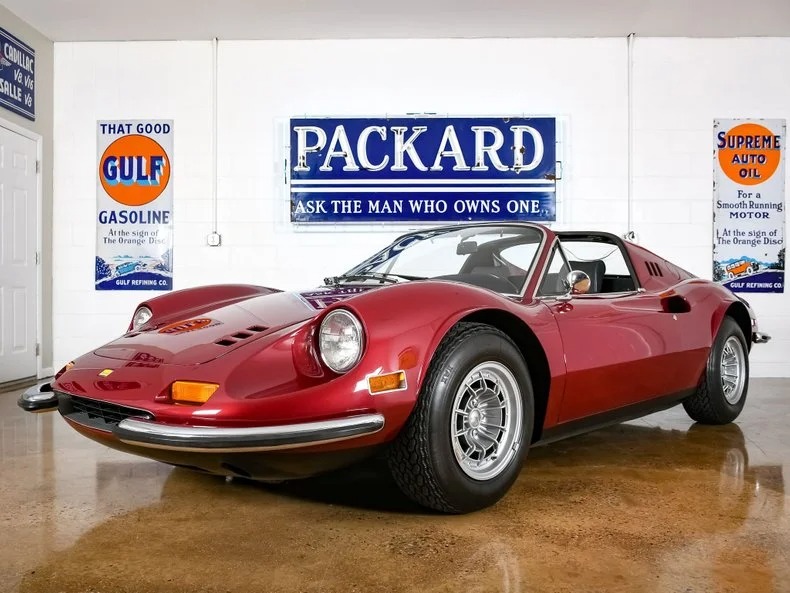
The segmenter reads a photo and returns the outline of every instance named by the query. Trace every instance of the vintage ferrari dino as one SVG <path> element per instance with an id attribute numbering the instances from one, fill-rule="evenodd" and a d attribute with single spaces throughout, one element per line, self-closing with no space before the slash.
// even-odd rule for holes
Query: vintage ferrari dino
<path id="1" fill-rule="evenodd" d="M 52 381 L 25 392 L 18 404 L 29 412 L 56 409 L 75 430 L 105 445 L 167 463 L 217 474 L 274 481 L 308 476 L 353 463 L 380 451 L 385 454 L 397 485 L 414 501 L 444 512 L 459 513 L 479 509 L 500 500 L 517 477 L 529 447 L 609 424 L 634 418 L 681 403 L 694 421 L 715 424 L 731 423 L 742 411 L 748 391 L 750 345 L 770 339 L 759 331 L 750 305 L 720 285 L 698 278 L 640 246 L 603 232 L 557 232 L 528 222 L 453 225 L 409 233 L 344 274 L 325 279 L 325 286 L 302 293 L 248 285 L 217 285 L 181 290 L 140 303 L 125 334 L 64 366 Z"/>

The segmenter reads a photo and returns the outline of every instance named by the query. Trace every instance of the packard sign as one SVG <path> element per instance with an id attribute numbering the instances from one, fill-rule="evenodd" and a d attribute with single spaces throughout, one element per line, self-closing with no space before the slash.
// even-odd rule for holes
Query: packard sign
<path id="1" fill-rule="evenodd" d="M 422 116 L 391 118 L 315 118 L 290 120 L 290 159 L 289 164 L 291 221 L 301 223 L 389 222 L 499 220 L 555 221 L 556 119 L 548 117 L 455 118 Z"/>

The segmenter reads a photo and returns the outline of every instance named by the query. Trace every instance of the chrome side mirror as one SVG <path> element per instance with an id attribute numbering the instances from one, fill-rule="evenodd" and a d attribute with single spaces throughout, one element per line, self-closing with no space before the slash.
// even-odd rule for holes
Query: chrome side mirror
<path id="1" fill-rule="evenodd" d="M 589 291 L 590 285 L 590 278 L 585 272 L 578 270 L 574 270 L 568 273 L 563 283 L 566 291 L 566 293 L 560 297 L 560 300 L 570 300 L 574 294 L 585 294 Z"/>

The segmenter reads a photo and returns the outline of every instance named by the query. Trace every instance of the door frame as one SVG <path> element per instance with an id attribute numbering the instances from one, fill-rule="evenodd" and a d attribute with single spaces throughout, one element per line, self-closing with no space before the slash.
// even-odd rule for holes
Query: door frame
<path id="1" fill-rule="evenodd" d="M 37 379 L 45 378 L 54 375 L 52 367 L 42 368 L 43 334 L 42 330 L 43 312 L 43 297 L 42 293 L 43 279 L 43 174 L 43 139 L 42 135 L 10 121 L 0 116 L 0 127 L 34 141 L 36 145 L 36 160 L 41 165 L 37 168 L 36 177 L 36 235 L 35 248 L 39 256 L 36 266 L 36 342 L 39 346 L 36 356 Z"/>

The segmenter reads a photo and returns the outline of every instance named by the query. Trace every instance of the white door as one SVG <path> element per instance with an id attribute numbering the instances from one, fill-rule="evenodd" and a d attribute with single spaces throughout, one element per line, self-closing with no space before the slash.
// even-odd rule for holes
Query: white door
<path id="1" fill-rule="evenodd" d="M 37 286 L 36 265 L 37 183 L 36 162 L 37 146 L 36 142 L 0 126 L 0 383 L 35 376 L 37 372 L 36 355 L 36 336 Z"/>

